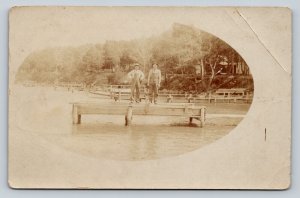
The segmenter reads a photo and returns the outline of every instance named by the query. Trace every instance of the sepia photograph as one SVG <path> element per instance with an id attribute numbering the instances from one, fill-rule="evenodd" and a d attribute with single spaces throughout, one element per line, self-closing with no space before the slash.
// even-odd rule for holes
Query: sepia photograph
<path id="1" fill-rule="evenodd" d="M 290 100 L 291 78 L 285 73 L 290 72 L 290 11 L 283 8 L 245 8 L 155 7 L 15 7 L 10 10 L 9 24 L 9 185 L 14 188 L 98 188 L 211 189 L 283 189 L 289 185 L 290 113 Z M 255 26 L 265 40 L 272 34 L 286 47 L 272 51 L 276 46 L 263 41 L 248 24 L 257 24 L 266 12 L 271 13 L 267 20 L 269 24 L 280 18 L 276 28 L 265 34 L 262 24 Z M 279 153 L 272 147 L 276 145 L 281 148 Z M 283 27 L 282 33 L 275 34 Z"/>

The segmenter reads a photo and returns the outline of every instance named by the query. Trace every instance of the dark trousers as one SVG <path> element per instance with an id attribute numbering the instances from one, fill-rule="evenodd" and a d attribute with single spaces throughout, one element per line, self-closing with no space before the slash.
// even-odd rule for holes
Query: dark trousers
<path id="1" fill-rule="evenodd" d="M 152 101 L 156 102 L 157 100 L 158 94 L 158 90 L 159 88 L 157 83 L 150 83 L 149 86 L 149 96 L 150 102 L 154 102 Z"/>

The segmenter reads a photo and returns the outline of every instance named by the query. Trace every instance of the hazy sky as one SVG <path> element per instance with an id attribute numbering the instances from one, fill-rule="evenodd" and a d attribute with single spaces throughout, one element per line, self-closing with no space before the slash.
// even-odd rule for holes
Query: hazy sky
<path id="1" fill-rule="evenodd" d="M 125 40 L 150 36 L 154 34 L 158 34 L 169 29 L 174 22 L 180 22 L 192 24 L 189 16 L 189 20 L 184 20 L 184 11 L 179 15 L 168 13 L 168 9 L 163 9 L 164 13 L 156 9 L 147 9 L 147 10 L 139 8 L 124 9 L 110 8 L 88 8 L 84 9 L 75 7 L 71 8 L 43 8 L 21 9 L 16 9 L 12 15 L 18 19 L 14 21 L 18 23 L 18 28 L 22 30 L 18 33 L 23 35 L 17 38 L 26 39 L 28 43 L 37 47 L 44 47 L 48 45 L 54 46 L 61 45 L 77 45 L 89 43 L 102 42 L 106 40 Z"/>
<path id="2" fill-rule="evenodd" d="M 195 25 L 200 24 L 206 21 L 211 17 L 217 20 L 219 15 L 215 16 L 210 14 L 209 10 L 203 10 L 199 14 L 199 9 L 191 8 L 157 8 L 151 7 L 149 8 L 133 7 L 128 8 L 96 7 L 20 7 L 10 11 L 10 52 L 19 58 L 11 60 L 11 68 L 15 71 L 29 54 L 34 51 L 50 47 L 65 46 L 77 46 L 92 43 L 102 43 L 106 40 L 126 40 L 157 35 L 171 28 L 173 23 L 180 23 L 188 25 Z M 211 27 L 213 27 L 213 20 L 211 19 Z M 225 12 L 220 10 L 217 12 Z"/>

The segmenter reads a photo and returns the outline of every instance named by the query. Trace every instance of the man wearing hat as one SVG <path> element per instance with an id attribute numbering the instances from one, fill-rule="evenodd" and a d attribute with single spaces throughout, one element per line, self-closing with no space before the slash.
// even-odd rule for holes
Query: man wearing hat
<path id="1" fill-rule="evenodd" d="M 148 77 L 148 82 L 147 84 L 149 88 L 149 93 L 150 101 L 152 104 L 153 100 L 156 105 L 157 101 L 158 93 L 159 86 L 160 88 L 161 78 L 161 72 L 158 68 L 158 65 L 154 63 L 152 69 L 150 69 Z"/>
<path id="2" fill-rule="evenodd" d="M 136 64 L 135 63 L 134 68 L 131 72 L 128 73 L 128 78 L 130 79 L 131 83 L 131 97 L 130 99 L 133 103 L 134 99 L 138 104 L 140 101 L 140 87 L 141 83 L 144 78 L 144 74 L 139 68 L 139 64 Z"/>

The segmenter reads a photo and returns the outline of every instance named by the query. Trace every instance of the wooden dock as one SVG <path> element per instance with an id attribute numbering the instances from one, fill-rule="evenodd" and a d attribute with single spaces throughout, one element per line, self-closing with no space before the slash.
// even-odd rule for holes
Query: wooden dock
<path id="1" fill-rule="evenodd" d="M 200 122 L 199 126 L 203 127 L 205 123 L 206 111 L 206 106 L 196 106 L 191 103 L 163 103 L 159 104 L 143 103 L 136 104 L 116 103 L 109 103 L 107 104 L 82 102 L 80 103 L 73 103 L 73 124 L 80 124 L 82 115 L 87 114 L 117 115 L 125 115 L 125 125 L 127 126 L 131 124 L 134 115 L 141 115 L 145 116 L 149 115 L 162 116 L 177 116 L 190 118 L 188 119 L 191 124 L 194 118 Z"/>

